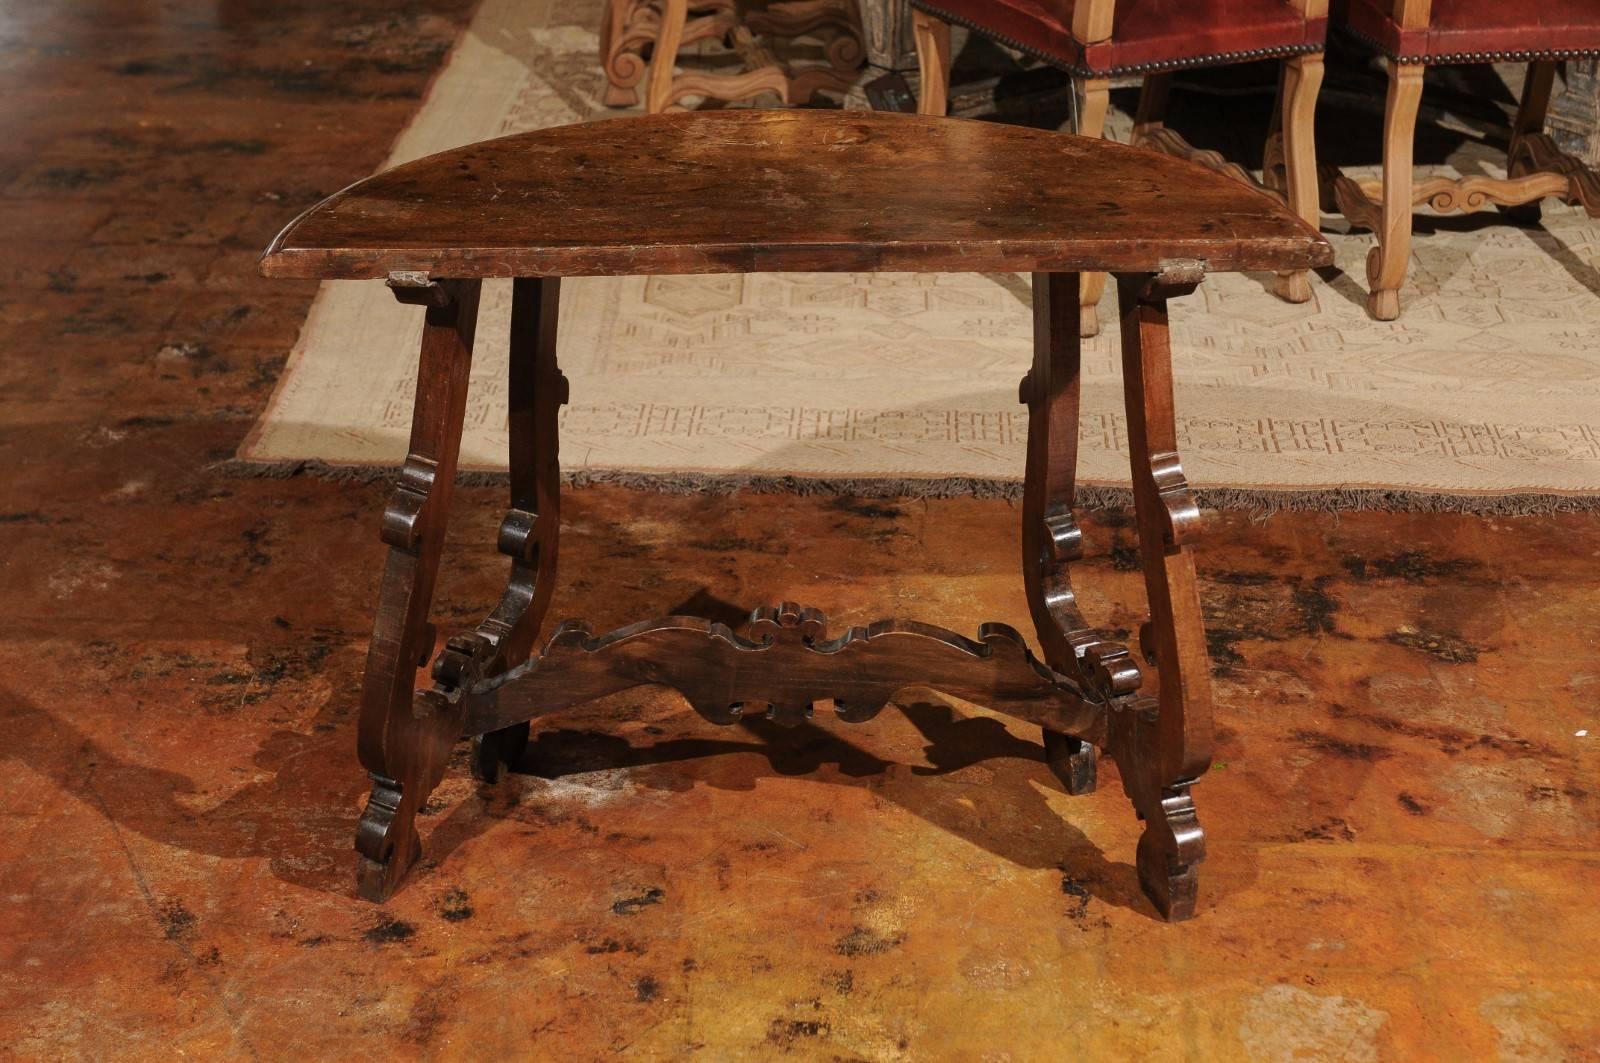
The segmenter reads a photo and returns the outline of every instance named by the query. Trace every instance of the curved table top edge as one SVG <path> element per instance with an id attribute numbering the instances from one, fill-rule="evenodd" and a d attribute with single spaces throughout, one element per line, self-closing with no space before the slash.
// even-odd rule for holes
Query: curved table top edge
<path id="1" fill-rule="evenodd" d="M 1060 240 L 1020 241 L 1016 239 L 966 241 L 958 249 L 947 243 L 836 242 L 586 244 L 565 246 L 332 248 L 287 246 L 297 228 L 310 217 L 400 167 L 393 167 L 357 180 L 305 209 L 279 231 L 258 260 L 262 276 L 292 279 L 383 279 L 396 272 L 422 273 L 440 279 L 731 274 L 762 272 L 1063 272 L 1086 271 L 1121 273 L 1156 272 L 1173 260 L 1198 261 L 1207 272 L 1287 271 L 1332 266 L 1335 252 L 1323 234 L 1290 211 L 1268 191 L 1225 177 L 1242 193 L 1259 197 L 1281 219 L 1300 229 L 1300 235 L 1210 237 L 1188 241 L 1171 239 L 1079 238 L 1065 249 Z M 1156 156 L 1169 162 L 1183 160 L 1142 147 L 1117 144 L 1118 150 Z M 682 119 L 694 111 L 665 116 L 632 116 L 634 120 L 668 117 Z M 614 117 L 579 125 L 597 125 L 630 120 Z M 973 119 L 951 118 L 933 120 L 988 125 Z M 1197 164 L 1185 163 L 1210 176 L 1224 176 Z M 891 118 L 920 119 L 926 116 L 888 114 Z M 426 156 L 402 167 L 436 157 Z"/>
<path id="2" fill-rule="evenodd" d="M 1092 251 L 1081 242 L 1067 251 L 1046 240 L 1033 247 L 1010 241 L 965 246 L 957 257 L 948 246 L 821 243 L 774 245 L 696 245 L 596 246 L 553 248 L 364 249 L 357 251 L 272 246 L 261 258 L 261 272 L 267 277 L 342 280 L 383 279 L 396 272 L 422 273 L 437 278 L 585 277 L 752 273 L 759 272 L 1156 272 L 1174 260 L 1200 261 L 1207 273 L 1311 269 L 1333 264 L 1333 247 L 1321 240 L 1253 241 L 1219 249 L 1215 240 L 1185 244 L 1162 240 L 1159 253 L 1145 249 L 1142 240 L 1107 240 L 1104 252 Z"/>

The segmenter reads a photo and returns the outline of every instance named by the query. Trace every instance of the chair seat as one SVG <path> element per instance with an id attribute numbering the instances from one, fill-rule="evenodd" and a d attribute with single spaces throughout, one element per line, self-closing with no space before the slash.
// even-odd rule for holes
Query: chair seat
<path id="1" fill-rule="evenodd" d="M 1080 76 L 1104 77 L 1228 63 L 1322 50 L 1326 29 L 1326 19 L 1306 19 L 1284 0 L 1117 0 L 1111 39 L 1086 46 L 1073 39 L 1071 27 L 1074 0 L 912 0 L 913 6 L 952 23 L 966 26 Z"/>
<path id="2" fill-rule="evenodd" d="M 1560 59 L 1600 54 L 1600 4 L 1594 0 L 1540 0 L 1526 3 L 1507 0 L 1432 0 L 1430 27 L 1404 31 L 1392 16 L 1393 0 L 1334 0 L 1334 19 L 1378 46 L 1390 57 L 1402 61 L 1436 63 Z"/>

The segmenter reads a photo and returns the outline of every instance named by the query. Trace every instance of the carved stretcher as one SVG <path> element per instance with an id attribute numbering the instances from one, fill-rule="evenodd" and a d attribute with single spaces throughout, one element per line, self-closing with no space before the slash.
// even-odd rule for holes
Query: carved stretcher
<path id="1" fill-rule="evenodd" d="M 1203 842 L 1189 788 L 1211 763 L 1210 677 L 1190 546 L 1201 522 L 1177 454 L 1166 302 L 1193 290 L 1207 271 L 1290 271 L 1329 264 L 1332 248 L 1279 201 L 1193 163 L 1104 141 L 957 119 L 855 112 L 731 111 L 621 119 L 506 137 L 429 157 L 362 181 L 309 210 L 277 236 L 262 260 L 268 276 L 379 279 L 426 314 L 409 453 L 381 523 L 389 548 L 363 686 L 358 753 L 374 784 L 357 832 L 362 895 L 386 899 L 421 853 L 414 821 L 459 739 L 472 739 L 474 773 L 493 782 L 528 742 L 529 721 L 633 686 L 668 685 L 718 725 L 758 712 L 792 725 L 823 706 L 848 723 L 870 720 L 905 686 L 936 688 L 1041 727 L 1049 764 L 1073 794 L 1094 789 L 1097 749 L 1115 759 L 1124 789 L 1145 825 L 1136 856 L 1141 883 L 1160 911 L 1173 920 L 1193 915 Z M 756 611 L 745 633 L 694 617 L 661 617 L 598 636 L 571 620 L 538 643 L 557 568 L 560 488 L 557 421 L 568 390 L 556 360 L 560 276 L 781 271 L 1024 271 L 1033 273 L 1034 359 L 1019 392 L 1030 413 L 1022 528 L 1023 575 L 1039 652 L 1004 624 L 980 625 L 974 638 L 905 619 L 830 634 L 822 614 L 787 603 Z M 1119 281 L 1128 438 L 1150 621 L 1141 628 L 1139 657 L 1097 635 L 1078 610 L 1067 570 L 1082 548 L 1073 513 L 1079 397 L 1078 273 L 1108 271 Z M 509 369 L 510 503 L 497 544 L 512 564 L 503 599 L 476 628 L 450 637 L 439 652 L 429 612 L 456 471 L 481 279 L 514 277 Z M 432 660 L 430 683 L 417 690 L 416 668 Z"/>

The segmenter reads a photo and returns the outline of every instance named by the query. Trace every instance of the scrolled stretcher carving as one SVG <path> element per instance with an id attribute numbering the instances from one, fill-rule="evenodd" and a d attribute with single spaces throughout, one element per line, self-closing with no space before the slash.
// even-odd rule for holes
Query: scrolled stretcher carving
<path id="1" fill-rule="evenodd" d="M 754 611 L 746 634 L 736 633 L 726 625 L 696 617 L 670 617 L 640 622 L 597 637 L 581 621 L 563 623 L 534 661 L 462 692 L 466 735 L 491 731 L 638 686 L 659 684 L 678 690 L 701 716 L 723 726 L 758 713 L 792 727 L 810 717 L 817 702 L 830 703 L 842 721 L 863 722 L 874 718 L 901 689 L 923 686 L 1093 743 L 1104 739 L 1108 706 L 1035 659 L 1017 631 L 1003 624 L 982 624 L 976 641 L 927 623 L 890 619 L 828 637 L 826 618 L 819 611 L 786 604 Z"/>

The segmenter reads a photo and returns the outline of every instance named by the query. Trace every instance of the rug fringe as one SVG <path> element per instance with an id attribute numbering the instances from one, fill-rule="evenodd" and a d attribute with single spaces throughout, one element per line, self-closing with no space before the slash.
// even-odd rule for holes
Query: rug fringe
<path id="1" fill-rule="evenodd" d="M 1488 516 L 1537 516 L 1600 511 L 1600 494 L 1566 494 L 1550 492 L 1520 492 L 1481 495 L 1380 488 L 1342 488 L 1285 490 L 1238 487 L 1196 487 L 1195 494 L 1204 508 L 1247 512 L 1259 520 L 1280 512 L 1326 512 L 1455 513 Z M 738 492 L 915 499 L 968 497 L 1019 502 L 1022 495 L 1022 481 L 967 477 L 922 478 L 870 477 L 824 478 L 802 476 L 679 472 L 657 473 L 610 470 L 578 470 L 563 473 L 566 486 L 610 485 L 669 494 L 730 494 Z M 225 475 L 244 478 L 285 479 L 305 475 L 327 480 L 368 483 L 393 479 L 397 467 L 336 465 L 316 460 L 260 462 L 232 459 L 211 467 Z M 1085 483 L 1077 487 L 1079 509 L 1107 509 L 1132 505 L 1131 488 L 1122 485 Z M 456 483 L 466 486 L 504 486 L 509 480 L 504 470 L 462 470 Z"/>

